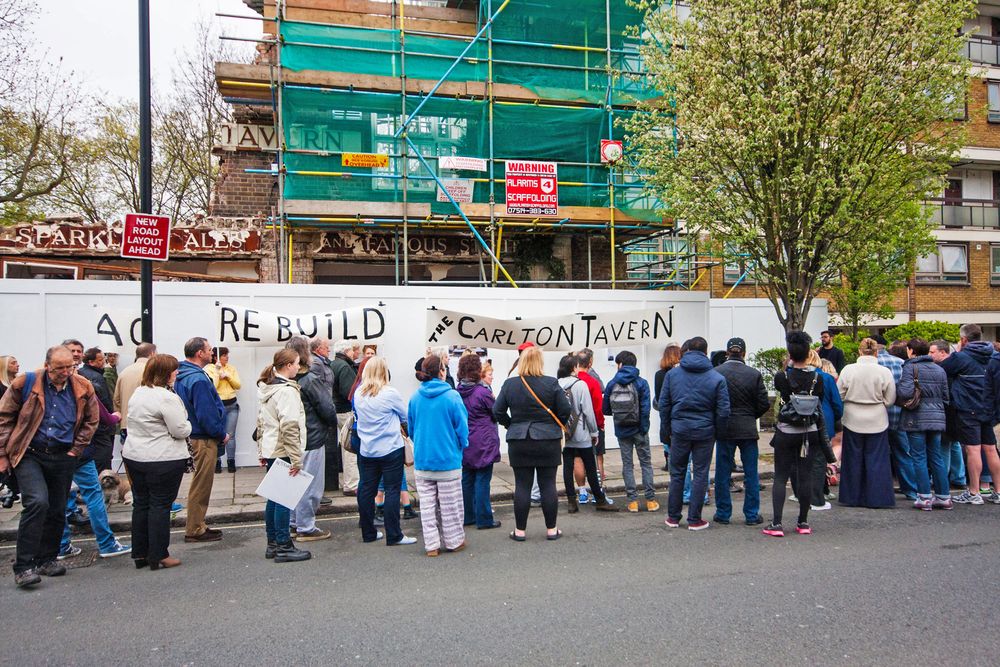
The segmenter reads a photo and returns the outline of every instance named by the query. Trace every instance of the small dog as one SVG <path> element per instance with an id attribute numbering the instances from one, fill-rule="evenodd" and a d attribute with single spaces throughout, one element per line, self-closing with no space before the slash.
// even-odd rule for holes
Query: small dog
<path id="1" fill-rule="evenodd" d="M 127 476 L 120 476 L 112 470 L 108 469 L 101 472 L 99 476 L 100 485 L 103 491 L 106 506 L 116 503 L 131 505 L 133 500 L 130 483 Z"/>

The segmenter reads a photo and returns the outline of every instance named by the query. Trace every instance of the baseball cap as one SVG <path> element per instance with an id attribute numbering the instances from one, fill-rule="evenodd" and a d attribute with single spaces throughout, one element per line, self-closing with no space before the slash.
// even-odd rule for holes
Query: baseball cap
<path id="1" fill-rule="evenodd" d="M 727 351 L 732 352 L 738 352 L 742 354 L 746 352 L 746 344 L 743 338 L 735 337 L 728 340 L 726 347 Z"/>
<path id="2" fill-rule="evenodd" d="M 536 345 L 532 342 L 527 342 L 523 343 L 517 347 L 517 351 L 520 353 L 527 349 L 535 346 Z"/>

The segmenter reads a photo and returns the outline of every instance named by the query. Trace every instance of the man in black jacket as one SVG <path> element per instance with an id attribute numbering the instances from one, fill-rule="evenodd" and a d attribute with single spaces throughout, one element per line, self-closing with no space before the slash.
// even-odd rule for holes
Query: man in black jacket
<path id="1" fill-rule="evenodd" d="M 104 377 L 105 357 L 102 351 L 95 347 L 86 350 L 82 358 L 83 363 L 77 373 L 90 381 L 94 388 L 97 398 L 109 414 L 114 412 L 113 400 Z M 93 453 L 92 457 L 99 473 L 111 468 L 114 443 L 114 425 L 100 424 L 91 442 L 91 446 Z"/>
<path id="2" fill-rule="evenodd" d="M 833 339 L 829 331 L 822 331 L 820 335 L 821 347 L 817 350 L 821 359 L 825 359 L 831 362 L 839 375 L 846 364 L 845 356 L 842 350 L 833 346 Z"/>
<path id="3" fill-rule="evenodd" d="M 757 419 L 767 412 L 770 406 L 766 389 L 760 372 L 745 364 L 746 344 L 742 338 L 731 338 L 727 344 L 727 360 L 715 369 L 726 379 L 730 402 L 730 417 L 720 425 L 717 435 L 716 454 L 715 487 L 717 508 L 714 521 L 721 524 L 729 524 L 732 512 L 730 485 L 735 453 L 739 449 L 745 475 L 744 484 L 745 491 L 743 510 L 747 526 L 763 523 L 759 513 L 760 499 L 758 464 L 758 437 Z"/>

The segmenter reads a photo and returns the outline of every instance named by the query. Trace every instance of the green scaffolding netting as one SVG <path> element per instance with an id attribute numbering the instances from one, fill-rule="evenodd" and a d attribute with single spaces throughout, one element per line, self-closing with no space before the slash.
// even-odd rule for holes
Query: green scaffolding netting
<path id="1" fill-rule="evenodd" d="M 598 163 L 600 140 L 622 135 L 619 122 L 632 112 L 602 107 L 608 100 L 608 23 L 604 0 L 546 1 L 512 0 L 494 24 L 494 81 L 523 86 L 546 100 L 588 102 L 599 106 L 581 108 L 497 102 L 494 106 L 493 135 L 495 161 L 493 191 L 496 203 L 504 203 L 504 159 L 544 160 L 558 162 L 560 206 L 609 206 L 608 169 Z M 437 187 L 426 169 L 413 156 L 403 165 L 404 141 L 392 138 L 402 121 L 404 97 L 397 93 L 368 93 L 324 90 L 286 85 L 281 89 L 286 152 L 285 197 L 295 199 L 402 202 L 403 172 L 407 172 L 406 201 L 431 203 L 433 212 L 453 212 L 452 204 L 435 202 Z M 398 77 L 402 75 L 399 30 L 320 25 L 284 21 L 281 26 L 283 66 L 293 70 L 322 70 Z M 436 172 L 440 156 L 489 157 L 489 105 L 484 101 L 437 97 L 426 101 L 408 128 L 408 136 Z M 405 33 L 406 78 L 439 81 L 469 41 Z M 642 16 L 622 0 L 610 1 L 611 68 L 640 71 L 637 40 L 626 34 L 628 26 L 639 25 Z M 488 76 L 487 45 L 484 39 L 475 43 L 447 80 L 485 82 Z M 628 77 L 611 77 L 611 103 L 630 104 L 654 93 Z M 615 204 L 640 218 L 651 219 L 652 206 L 638 188 L 616 188 Z M 341 152 L 391 154 L 388 168 L 342 168 Z M 491 190 L 488 173 L 474 172 L 439 172 L 440 177 L 475 178 L 473 202 L 489 203 Z M 405 96 L 406 112 L 411 114 L 424 98 Z M 525 41 L 586 48 L 582 50 L 525 45 Z M 481 2 L 480 26 L 490 8 Z"/>

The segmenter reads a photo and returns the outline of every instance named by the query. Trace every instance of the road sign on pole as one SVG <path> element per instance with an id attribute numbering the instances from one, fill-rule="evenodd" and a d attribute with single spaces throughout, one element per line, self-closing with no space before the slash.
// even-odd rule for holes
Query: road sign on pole
<path id="1" fill-rule="evenodd" d="M 170 233 L 170 218 L 166 216 L 150 215 L 138 213 L 126 214 L 124 230 L 122 236 L 121 257 L 129 259 L 167 261 L 169 257 Z"/>

